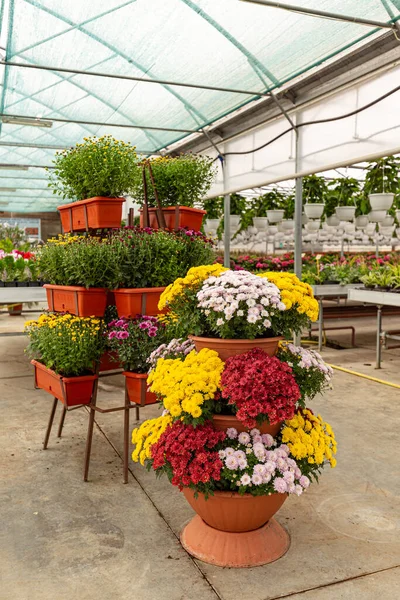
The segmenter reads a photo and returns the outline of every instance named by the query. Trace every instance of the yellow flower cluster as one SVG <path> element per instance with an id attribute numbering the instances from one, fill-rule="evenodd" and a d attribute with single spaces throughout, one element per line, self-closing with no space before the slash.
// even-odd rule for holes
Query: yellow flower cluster
<path id="1" fill-rule="evenodd" d="M 319 310 L 318 303 L 314 298 L 312 289 L 310 285 L 299 280 L 295 274 L 287 272 L 264 272 L 258 276 L 266 278 L 277 286 L 281 293 L 281 300 L 285 305 L 287 310 L 293 307 L 301 314 L 306 314 L 311 321 L 317 321 Z"/>
<path id="2" fill-rule="evenodd" d="M 159 359 L 155 369 L 148 374 L 148 381 L 151 391 L 162 397 L 164 408 L 168 410 L 173 418 L 189 415 L 194 418 L 199 418 L 202 414 L 202 405 L 207 400 L 212 400 L 219 386 L 224 364 L 215 351 L 204 348 L 197 353 L 194 349 L 183 359 Z"/>
<path id="3" fill-rule="evenodd" d="M 151 458 L 151 447 L 157 442 L 168 426 L 168 425 L 172 423 L 172 418 L 169 414 L 152 419 L 146 420 L 140 427 L 136 428 L 132 431 L 132 443 L 136 445 L 135 449 L 132 454 L 132 460 L 136 462 L 140 461 L 140 464 L 144 465 L 146 459 Z"/>
<path id="4" fill-rule="evenodd" d="M 161 295 L 158 306 L 159 310 L 162 310 L 181 297 L 186 289 L 194 289 L 204 282 L 209 276 L 219 276 L 220 274 L 228 269 L 219 264 L 193 267 L 189 270 L 184 278 L 179 278 L 169 285 Z"/>
<path id="5" fill-rule="evenodd" d="M 287 444 L 291 453 L 295 459 L 307 459 L 309 464 L 322 465 L 325 460 L 329 461 L 332 468 L 336 467 L 336 460 L 334 456 L 337 450 L 337 445 L 333 431 L 330 425 L 322 420 L 321 415 L 315 416 L 309 409 L 299 409 L 294 417 L 290 420 L 286 421 L 282 433 L 282 442 Z"/>
<path id="6" fill-rule="evenodd" d="M 55 335 L 61 336 L 66 333 L 70 335 L 73 342 L 87 334 L 95 334 L 100 331 L 101 321 L 95 317 L 79 317 L 67 313 L 65 314 L 43 314 L 36 320 L 32 320 L 25 322 L 25 329 L 28 333 L 42 328 L 46 328 L 49 330 L 55 330 Z"/>
<path id="7" fill-rule="evenodd" d="M 46 244 L 50 244 L 58 246 L 63 246 L 77 242 L 84 238 L 81 236 L 69 234 L 59 234 L 58 237 L 48 239 Z"/>

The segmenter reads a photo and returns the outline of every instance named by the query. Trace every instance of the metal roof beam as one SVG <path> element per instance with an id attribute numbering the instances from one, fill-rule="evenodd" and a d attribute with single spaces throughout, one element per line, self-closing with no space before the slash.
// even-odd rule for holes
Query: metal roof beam
<path id="1" fill-rule="evenodd" d="M 241 0 L 241 1 L 284 10 L 304 15 L 327 19 L 347 22 L 355 24 L 386 29 L 395 29 L 395 24 L 358 17 L 333 13 L 329 11 L 324 11 L 312 8 L 308 8 L 295 5 L 283 4 L 279 2 L 271 0 Z"/>

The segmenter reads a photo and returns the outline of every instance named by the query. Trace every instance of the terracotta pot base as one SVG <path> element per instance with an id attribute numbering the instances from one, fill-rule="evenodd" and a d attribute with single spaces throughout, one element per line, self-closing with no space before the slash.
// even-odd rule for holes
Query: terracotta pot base
<path id="1" fill-rule="evenodd" d="M 238 568 L 259 566 L 273 562 L 279 559 L 288 551 L 290 544 L 290 537 L 284 528 L 273 518 L 260 528 L 249 532 L 235 533 L 221 531 L 207 525 L 197 514 L 181 532 L 180 538 L 182 545 L 189 554 L 204 562 L 222 567 L 233 567 Z"/>
<path id="2" fill-rule="evenodd" d="M 251 428 L 246 427 L 238 420 L 236 416 L 232 415 L 228 415 L 214 414 L 211 419 L 215 428 L 220 431 L 225 431 L 229 428 L 235 428 L 239 432 L 248 432 Z M 283 422 L 280 422 L 272 425 L 268 423 L 263 423 L 260 425 L 256 424 L 256 428 L 259 429 L 262 434 L 269 434 L 275 437 L 280 430 Z"/>
<path id="3" fill-rule="evenodd" d="M 199 352 L 201 349 L 206 348 L 216 351 L 222 361 L 226 361 L 230 357 L 245 353 L 254 348 L 260 348 L 269 356 L 273 356 L 277 353 L 280 341 L 284 339 L 283 337 L 260 338 L 254 339 L 234 339 L 212 338 L 189 335 L 189 339 L 191 339 L 195 346 L 196 351 Z"/>

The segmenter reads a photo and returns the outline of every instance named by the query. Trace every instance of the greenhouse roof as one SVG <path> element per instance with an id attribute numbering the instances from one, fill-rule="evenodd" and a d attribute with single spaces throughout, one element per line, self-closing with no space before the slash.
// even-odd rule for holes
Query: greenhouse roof
<path id="1" fill-rule="evenodd" d="M 54 209 L 58 201 L 47 188 L 45 166 L 51 166 L 55 151 L 75 144 L 85 136 L 109 134 L 133 143 L 144 155 L 165 151 L 173 143 L 197 132 L 252 101 L 260 99 L 357 44 L 396 28 L 395 22 L 400 18 L 400 0 L 300 0 L 273 2 L 269 0 L 73 0 L 64 3 L 53 0 L 0 0 L 1 24 L 0 189 L 0 206 L 2 210 L 25 211 Z M 34 127 L 26 123 L 27 118 L 40 119 Z M 30 167 L 22 172 L 18 167 Z"/>

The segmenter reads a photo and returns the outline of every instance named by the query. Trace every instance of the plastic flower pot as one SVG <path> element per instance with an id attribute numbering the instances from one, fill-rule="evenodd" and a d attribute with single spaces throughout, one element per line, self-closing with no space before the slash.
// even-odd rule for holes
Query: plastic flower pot
<path id="1" fill-rule="evenodd" d="M 89 404 L 93 393 L 93 388 L 94 384 L 97 379 L 97 375 L 89 375 L 73 377 L 63 377 L 55 372 L 36 360 L 32 360 L 31 363 L 34 367 L 35 387 L 42 389 L 50 394 L 59 400 L 68 407 Z"/>
<path id="2" fill-rule="evenodd" d="M 372 194 L 369 194 L 369 199 L 371 210 L 384 210 L 386 211 L 390 209 L 393 203 L 394 197 L 394 193 L 376 193 Z"/>
<path id="3" fill-rule="evenodd" d="M 59 206 L 57 209 L 60 213 L 61 221 L 63 232 L 67 233 L 73 231 L 85 231 L 89 229 L 115 228 L 121 226 L 122 216 L 122 205 L 126 200 L 122 198 L 95 197 Z"/>
<path id="4" fill-rule="evenodd" d="M 321 218 L 324 211 L 325 206 L 324 203 L 306 203 L 304 206 L 304 212 L 306 216 L 310 219 L 319 219 Z"/>
<path id="5" fill-rule="evenodd" d="M 220 223 L 220 219 L 206 219 L 204 227 L 205 232 L 216 232 L 218 228 Z"/>
<path id="6" fill-rule="evenodd" d="M 103 372 L 120 369 L 121 367 L 120 363 L 113 359 L 117 358 L 117 354 L 114 352 L 106 351 L 101 357 L 99 365 L 99 372 Z"/>
<path id="7" fill-rule="evenodd" d="M 362 229 L 367 226 L 369 221 L 368 216 L 365 215 L 361 215 L 355 218 L 355 224 L 356 228 L 358 228 Z"/>
<path id="8" fill-rule="evenodd" d="M 8 305 L 8 310 L 9 316 L 20 316 L 22 312 L 23 304 L 14 304 L 12 305 Z"/>
<path id="9" fill-rule="evenodd" d="M 154 316 L 166 312 L 166 310 L 161 311 L 158 309 L 158 305 L 162 292 L 167 288 L 163 287 L 156 287 L 154 288 L 123 288 L 114 290 L 115 303 L 119 317 L 131 318 L 141 314 L 150 316 Z"/>
<path id="10" fill-rule="evenodd" d="M 281 222 L 284 216 L 284 210 L 267 210 L 267 216 L 269 223 L 276 223 Z"/>
<path id="11" fill-rule="evenodd" d="M 320 228 L 320 220 L 318 219 L 319 220 L 308 221 L 308 222 L 305 226 L 306 230 L 310 232 L 314 232 L 319 230 Z"/>
<path id="12" fill-rule="evenodd" d="M 205 210 L 182 206 L 174 206 L 170 207 L 162 208 L 162 212 L 164 216 L 167 229 L 177 229 L 180 227 L 191 229 L 198 231 L 201 229 L 203 218 L 206 213 Z M 157 217 L 157 208 L 149 208 L 149 227 L 155 229 L 159 228 Z M 143 227 L 143 209 L 140 212 L 140 226 Z"/>
<path id="13" fill-rule="evenodd" d="M 147 389 L 147 374 L 142 374 L 126 371 L 122 372 L 125 377 L 127 391 L 130 402 L 142 406 L 158 403 L 158 397 Z"/>
<path id="14" fill-rule="evenodd" d="M 286 500 L 287 494 L 273 494 L 265 496 L 240 495 L 234 492 L 215 492 L 206 499 L 201 492 L 196 499 L 194 490 L 184 487 L 183 492 L 187 501 L 197 514 L 182 531 L 180 537 L 183 547 L 193 556 L 207 563 L 227 567 L 250 567 L 270 563 L 282 557 L 291 545 L 289 535 L 273 517 Z"/>
<path id="15" fill-rule="evenodd" d="M 336 207 L 335 211 L 336 215 L 340 222 L 341 221 L 351 221 L 354 219 L 355 215 L 356 207 L 354 206 L 343 206 L 341 207 Z"/>
<path id="16" fill-rule="evenodd" d="M 340 223 L 340 221 L 336 215 L 336 214 L 329 217 L 327 217 L 326 221 L 329 227 L 337 227 Z"/>
<path id="17" fill-rule="evenodd" d="M 259 231 L 266 231 L 268 228 L 268 218 L 266 217 L 253 217 L 253 226 Z"/>
<path id="18" fill-rule="evenodd" d="M 79 286 L 64 286 L 45 284 L 48 306 L 50 311 L 55 312 L 68 312 L 75 315 L 83 317 L 103 317 L 107 306 L 107 290 L 103 288 L 91 288 L 87 289 Z"/>
<path id="19" fill-rule="evenodd" d="M 388 215 L 387 214 L 381 223 L 382 228 L 383 227 L 389 227 L 393 225 L 394 221 L 394 217 Z"/>
<path id="20" fill-rule="evenodd" d="M 276 337 L 252 339 L 232 339 L 212 338 L 193 336 L 192 335 L 188 337 L 193 341 L 197 352 L 204 348 L 208 348 L 217 352 L 220 358 L 224 361 L 230 357 L 245 353 L 253 348 L 261 348 L 269 356 L 274 356 L 277 352 L 279 343 L 284 337 Z"/>
<path id="21" fill-rule="evenodd" d="M 386 211 L 384 210 L 373 210 L 375 211 L 370 211 L 370 213 L 368 213 L 368 218 L 371 223 L 377 223 L 381 222 L 385 219 L 386 215 Z"/>
<path id="22" fill-rule="evenodd" d="M 284 219 L 280 224 L 281 227 L 283 231 L 290 231 L 294 229 L 294 220 L 292 219 Z"/>
<path id="23" fill-rule="evenodd" d="M 229 415 L 215 414 L 212 417 L 212 421 L 215 428 L 220 431 L 225 431 L 229 428 L 235 428 L 239 432 L 246 432 L 250 429 L 246 427 L 233 415 Z M 259 429 L 262 434 L 269 434 L 274 437 L 278 434 L 282 425 L 282 421 L 272 425 L 266 422 L 259 425 L 257 424 L 256 428 Z"/>

